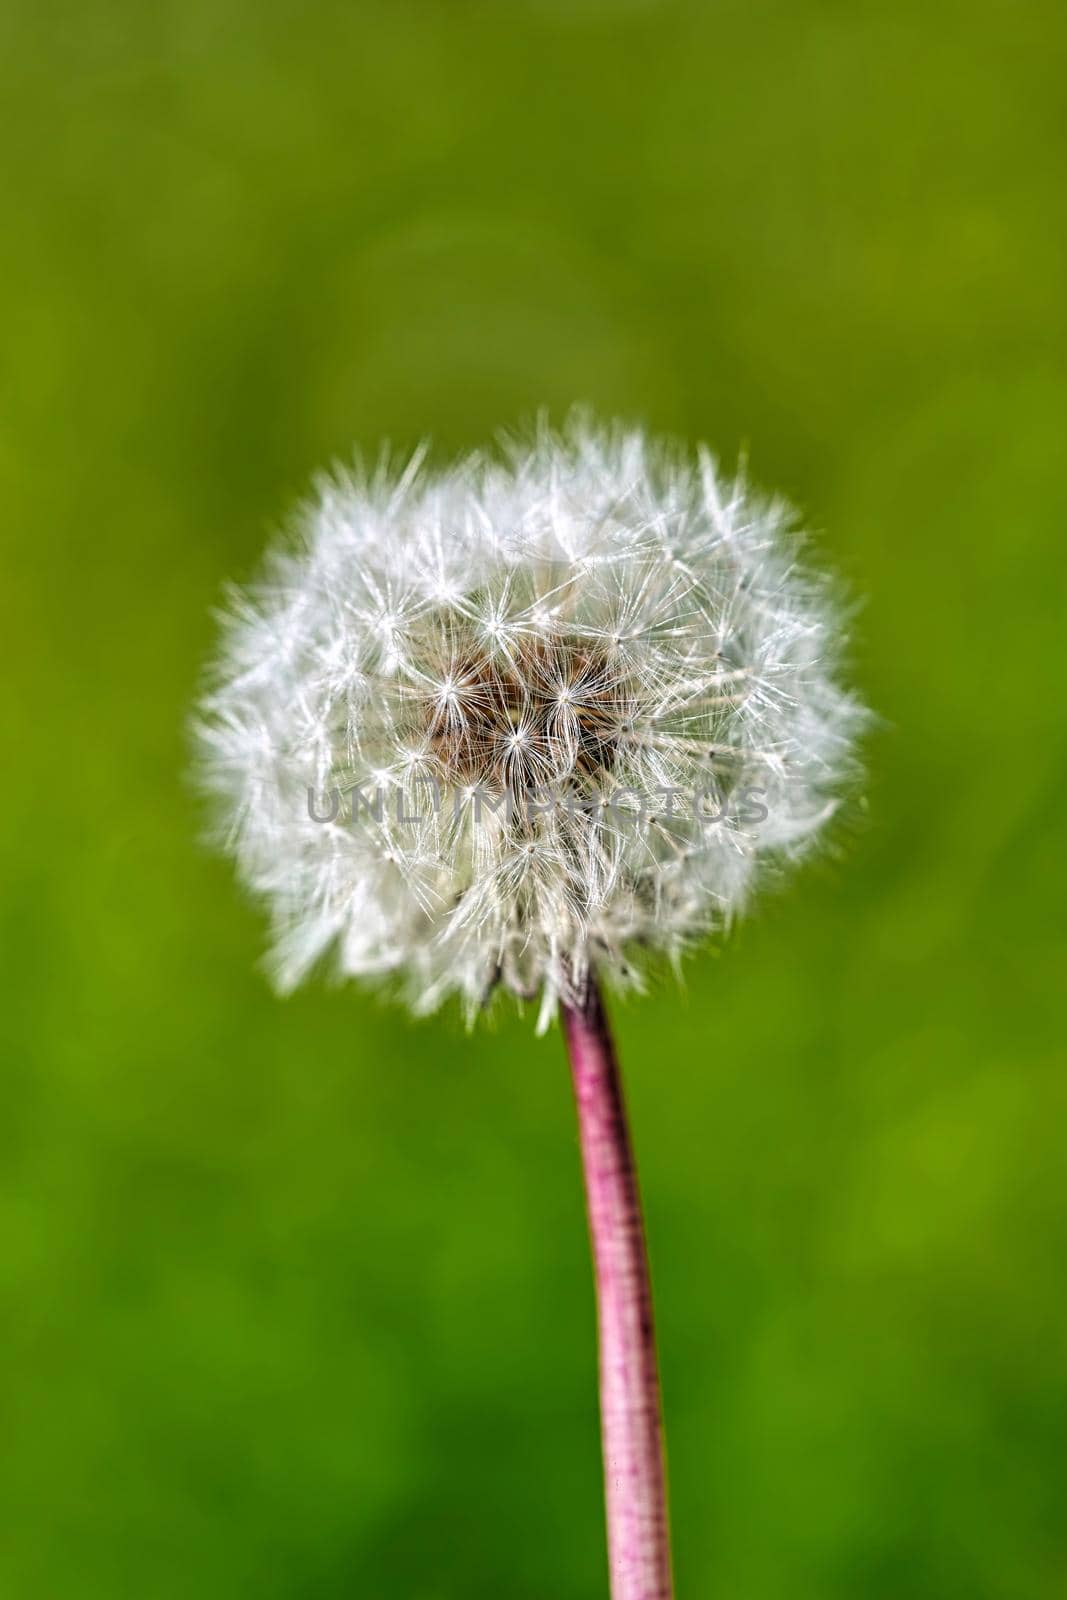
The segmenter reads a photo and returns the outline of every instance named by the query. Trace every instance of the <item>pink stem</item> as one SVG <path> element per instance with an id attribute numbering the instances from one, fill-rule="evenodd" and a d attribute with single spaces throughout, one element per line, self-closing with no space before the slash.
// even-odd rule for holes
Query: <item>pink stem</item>
<path id="1" fill-rule="evenodd" d="M 598 1315 L 601 1413 L 611 1600 L 671 1600 L 672 1586 L 660 1398 L 653 1326 L 651 1291 L 635 1163 L 629 1135 L 620 1074 L 600 994 L 591 978 L 583 1007 L 563 1006 L 563 1021 L 575 1089 L 595 1278 Z"/>

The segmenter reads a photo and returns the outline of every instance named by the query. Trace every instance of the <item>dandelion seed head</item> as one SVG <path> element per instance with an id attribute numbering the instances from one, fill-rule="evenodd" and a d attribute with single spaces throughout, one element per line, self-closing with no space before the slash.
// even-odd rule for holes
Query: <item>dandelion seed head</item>
<path id="1" fill-rule="evenodd" d="M 560 434 L 547 429 L 433 472 L 418 454 L 404 469 L 345 472 L 321 483 L 289 543 L 272 551 L 259 584 L 230 602 L 221 650 L 197 721 L 200 767 L 243 880 L 269 904 L 274 925 L 273 973 L 287 990 L 330 955 L 343 975 L 400 979 L 416 1009 L 430 1010 L 455 993 L 473 1014 L 497 987 L 553 1005 L 580 997 L 590 970 L 621 983 L 640 981 L 640 951 L 679 956 L 690 943 L 734 920 L 763 874 L 811 849 L 853 775 L 853 747 L 864 713 L 840 683 L 841 616 L 830 586 L 803 567 L 791 509 L 720 473 L 705 451 L 695 461 L 627 428 L 573 418 Z M 308 793 L 351 795 L 351 819 L 313 812 Z"/>

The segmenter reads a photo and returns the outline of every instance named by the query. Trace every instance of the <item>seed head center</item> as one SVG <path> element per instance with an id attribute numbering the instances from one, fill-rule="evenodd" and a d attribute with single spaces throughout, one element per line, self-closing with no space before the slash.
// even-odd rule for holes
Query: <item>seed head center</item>
<path id="1" fill-rule="evenodd" d="M 485 784 L 496 787 L 526 787 L 571 779 L 593 781 L 612 771 L 633 716 L 632 696 L 607 651 L 584 639 L 512 640 L 506 652 L 468 643 L 456 650 L 445 679 L 447 691 L 428 708 L 423 733 L 446 778 L 456 785 Z"/>

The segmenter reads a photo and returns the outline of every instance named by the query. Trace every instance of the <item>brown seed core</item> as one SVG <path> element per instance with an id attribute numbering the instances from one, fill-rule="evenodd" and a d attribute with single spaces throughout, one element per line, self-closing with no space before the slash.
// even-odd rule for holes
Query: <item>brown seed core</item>
<path id="1" fill-rule="evenodd" d="M 549 644 L 527 640 L 497 654 L 466 647 L 455 656 L 449 676 L 451 691 L 447 699 L 434 702 L 425 726 L 431 748 L 451 782 L 462 784 L 484 783 L 518 790 L 575 776 L 591 781 L 612 771 L 632 710 L 632 698 L 606 651 L 583 641 L 556 640 Z"/>

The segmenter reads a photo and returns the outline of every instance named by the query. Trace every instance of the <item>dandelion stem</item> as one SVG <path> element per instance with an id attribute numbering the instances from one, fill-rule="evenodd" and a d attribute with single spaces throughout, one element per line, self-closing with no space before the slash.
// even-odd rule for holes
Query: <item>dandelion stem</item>
<path id="1" fill-rule="evenodd" d="M 637 1178 L 619 1069 L 601 996 L 591 978 L 584 1005 L 561 1008 L 575 1091 L 595 1277 L 599 1339 L 600 1399 L 611 1600 L 672 1600 L 672 1585 L 659 1383 L 654 1338 L 651 1291 Z"/>

